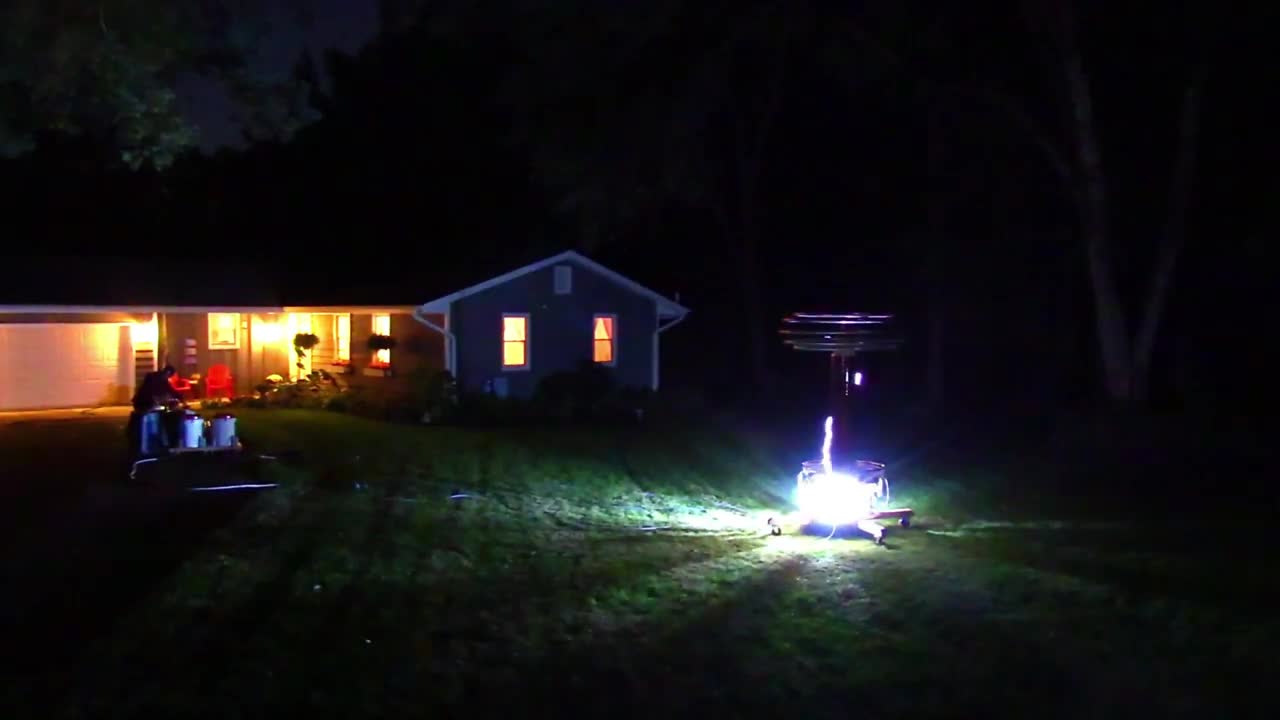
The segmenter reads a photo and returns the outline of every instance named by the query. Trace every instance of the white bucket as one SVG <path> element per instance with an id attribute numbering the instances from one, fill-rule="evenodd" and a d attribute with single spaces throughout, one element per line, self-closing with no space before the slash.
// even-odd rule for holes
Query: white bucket
<path id="1" fill-rule="evenodd" d="M 215 417 L 212 422 L 211 433 L 211 445 L 215 447 L 231 447 L 235 445 L 236 441 L 236 420 L 234 416 L 225 414 Z"/>
<path id="2" fill-rule="evenodd" d="M 181 447 L 186 448 L 197 448 L 201 446 L 203 438 L 204 422 L 202 418 L 194 414 L 184 415 L 182 419 Z"/>

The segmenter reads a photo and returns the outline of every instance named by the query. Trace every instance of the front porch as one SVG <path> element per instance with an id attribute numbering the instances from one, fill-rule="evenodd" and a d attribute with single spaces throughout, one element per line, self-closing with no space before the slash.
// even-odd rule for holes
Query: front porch
<path id="1" fill-rule="evenodd" d="M 180 377 L 191 381 L 193 399 L 210 395 L 206 387 L 210 372 L 221 366 L 232 376 L 232 395 L 247 395 L 269 381 L 295 381 L 319 370 L 341 376 L 355 384 L 403 374 L 420 367 L 444 368 L 444 339 L 413 318 L 411 308 L 292 308 L 280 311 L 175 312 L 159 314 L 154 318 L 157 352 L 153 365 L 173 364 Z M 293 344 L 299 335 L 314 335 L 315 345 L 299 353 Z M 394 348 L 370 349 L 370 337 L 393 338 Z"/>

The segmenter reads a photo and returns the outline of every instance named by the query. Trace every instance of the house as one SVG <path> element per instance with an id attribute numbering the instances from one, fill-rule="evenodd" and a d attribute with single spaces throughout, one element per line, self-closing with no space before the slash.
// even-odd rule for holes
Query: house
<path id="1" fill-rule="evenodd" d="M 446 336 L 446 367 L 464 390 L 489 392 L 501 396 L 529 396 L 546 376 L 578 369 L 583 363 L 593 362 L 610 368 L 618 385 L 658 389 L 660 382 L 660 334 L 685 318 L 687 308 L 576 252 L 567 251 L 524 266 L 419 305 L 414 312 L 421 321 Z"/>
<path id="2" fill-rule="evenodd" d="M 166 258 L 155 261 L 66 258 L 17 258 L 9 261 L 10 280 L 0 287 L 0 410 L 82 407 L 127 403 L 141 376 L 168 362 L 185 378 L 200 375 L 193 391 L 200 396 L 211 367 L 222 365 L 231 373 L 234 394 L 250 393 L 271 374 L 290 379 L 319 368 L 348 375 L 352 383 L 375 382 L 393 372 L 403 375 L 418 367 L 442 369 L 444 360 L 443 338 L 414 318 L 415 304 L 286 305 L 272 273 L 224 259 L 204 259 L 194 263 Z M 321 341 L 298 363 L 292 340 L 297 333 L 314 333 Z M 370 352 L 367 338 L 375 333 L 396 337 L 395 349 Z"/>
<path id="3" fill-rule="evenodd" d="M 389 297 L 376 288 L 362 295 L 347 288 L 321 288 L 313 294 L 334 297 L 333 303 L 287 301 L 266 273 L 215 262 L 216 271 L 194 280 L 140 266 L 136 261 L 60 259 L 53 261 L 18 261 L 27 284 L 16 282 L 0 289 L 0 410 L 82 407 L 126 403 L 142 375 L 168 362 L 184 377 L 201 376 L 194 384 L 197 395 L 212 366 L 225 366 L 232 376 L 234 393 L 249 393 L 271 375 L 292 378 L 319 369 L 345 374 L 351 384 L 395 382 L 416 370 L 450 370 L 464 388 L 514 395 L 529 395 L 541 378 L 589 360 L 611 368 L 621 384 L 658 388 L 659 334 L 684 317 L 687 309 L 573 251 L 530 264 L 422 304 Z M 320 342 L 299 361 L 292 343 L 297 333 L 315 334 Z M 395 338 L 395 348 L 370 351 L 369 337 L 376 334 Z M 42 279 L 53 276 L 59 281 L 45 288 Z"/>
<path id="4" fill-rule="evenodd" d="M 354 307 L 243 306 L 239 305 L 194 306 L 26 305 L 0 307 L 0 410 L 82 407 L 126 403 L 143 375 L 168 362 L 186 379 L 196 375 L 194 392 L 198 395 L 213 366 L 225 366 L 231 375 L 234 394 L 248 393 L 272 375 L 293 379 L 317 369 L 350 376 L 353 385 L 421 367 L 443 368 L 443 339 L 414 318 L 412 306 Z M 301 369 L 292 342 L 299 333 L 315 333 L 320 343 L 301 358 Z M 395 349 L 371 351 L 366 339 L 374 333 L 397 338 Z"/>

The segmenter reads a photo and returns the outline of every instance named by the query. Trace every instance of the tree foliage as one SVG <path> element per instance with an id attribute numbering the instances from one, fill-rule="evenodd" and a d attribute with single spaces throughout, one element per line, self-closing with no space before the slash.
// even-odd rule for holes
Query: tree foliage
<path id="1" fill-rule="evenodd" d="M 559 209 L 579 219 L 589 243 L 612 237 L 663 207 L 720 211 L 743 169 L 734 164 L 754 150 L 771 119 L 777 94 L 769 87 L 786 52 L 779 44 L 789 19 L 803 3 L 751 2 L 729 9 L 678 0 L 646 4 L 576 3 L 536 7 L 525 12 L 518 39 L 528 61 L 511 71 L 500 97 L 513 116 L 514 139 L 529 150 L 534 179 L 557 199 Z"/>
<path id="2" fill-rule="evenodd" d="M 530 153 L 534 180 L 554 198 L 559 209 L 579 222 L 585 249 L 656 228 L 666 211 L 700 215 L 717 230 L 724 256 L 734 260 L 750 348 L 749 370 L 756 383 L 766 385 L 763 294 L 757 260 L 762 232 L 759 216 L 760 184 L 777 143 L 770 142 L 787 91 L 788 63 L 802 31 L 809 31 L 809 4 L 760 0 L 727 7 L 677 0 L 646 4 L 570 3 L 528 11 L 520 37 L 528 59 L 508 80 L 503 99 L 513 109 L 518 140 Z"/>
<path id="3" fill-rule="evenodd" d="M 13 0 L 0 7 L 0 154 L 11 156 L 29 151 L 43 134 L 89 135 L 118 148 L 121 159 L 134 169 L 148 164 L 162 169 L 198 142 L 198 129 L 180 110 L 176 86 L 186 76 L 200 76 L 217 84 L 239 105 L 252 136 L 284 139 L 307 120 L 306 92 L 294 77 L 269 78 L 258 61 L 263 38 L 280 15 L 269 12 L 270 4 L 249 0 L 131 0 Z"/>

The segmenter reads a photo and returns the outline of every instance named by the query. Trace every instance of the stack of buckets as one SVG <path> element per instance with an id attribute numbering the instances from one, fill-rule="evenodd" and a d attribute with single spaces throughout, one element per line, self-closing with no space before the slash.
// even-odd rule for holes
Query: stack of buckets
<path id="1" fill-rule="evenodd" d="M 181 430 L 179 438 L 180 446 L 185 449 L 209 447 L 218 448 L 229 448 L 236 446 L 236 421 L 233 415 L 226 413 L 219 414 L 210 421 L 206 421 L 193 411 L 188 410 L 183 413 L 180 425 Z"/>

